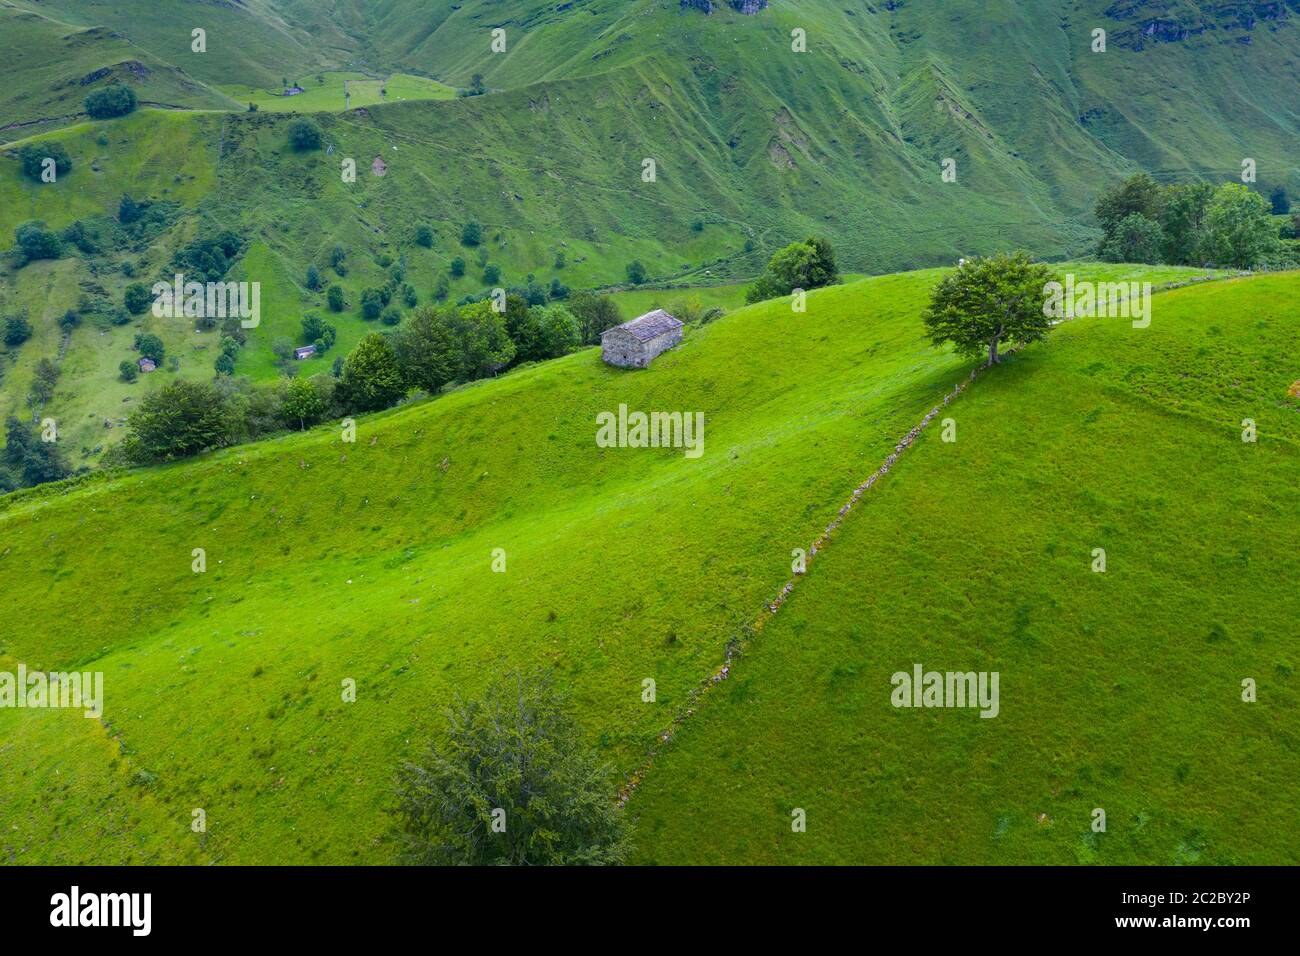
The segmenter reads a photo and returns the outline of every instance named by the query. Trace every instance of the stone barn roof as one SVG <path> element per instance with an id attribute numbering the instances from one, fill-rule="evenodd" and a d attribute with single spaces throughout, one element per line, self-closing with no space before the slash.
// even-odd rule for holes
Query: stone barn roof
<path id="1" fill-rule="evenodd" d="M 674 317 L 662 309 L 657 309 L 640 316 L 615 328 L 625 331 L 640 341 L 645 342 L 672 331 L 681 329 L 682 323 Z"/>

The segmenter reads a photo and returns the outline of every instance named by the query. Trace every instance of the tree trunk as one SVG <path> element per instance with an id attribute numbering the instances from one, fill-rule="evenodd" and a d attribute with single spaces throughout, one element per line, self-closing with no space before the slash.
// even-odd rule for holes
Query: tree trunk
<path id="1" fill-rule="evenodd" d="M 989 356 L 987 366 L 991 366 L 1000 362 L 998 351 L 998 346 L 999 336 L 995 335 L 990 339 L 989 346 Z"/>

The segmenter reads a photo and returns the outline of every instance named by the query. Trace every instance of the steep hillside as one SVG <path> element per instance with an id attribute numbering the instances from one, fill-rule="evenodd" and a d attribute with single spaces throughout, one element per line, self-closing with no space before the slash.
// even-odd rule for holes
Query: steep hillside
<path id="1" fill-rule="evenodd" d="M 932 427 L 869 495 L 726 679 L 675 735 L 630 803 L 640 823 L 641 860 L 665 863 L 914 863 L 1295 864 L 1300 755 L 1295 734 L 1300 607 L 1293 558 L 1300 504 L 1300 402 L 1285 393 L 1300 371 L 1294 346 L 1300 274 L 1194 286 L 1156 296 L 1150 329 L 1132 329 L 1128 320 L 1078 320 L 975 384 L 943 413 L 957 423 L 952 444 Z M 924 670 L 1000 672 L 1000 711 L 992 720 L 972 710 L 920 710 L 891 707 L 892 674 Z M 806 810 L 807 832 L 791 832 L 793 809 Z M 1258 443 L 1241 441 L 1246 417 L 1257 423 Z M 1258 702 L 1241 700 L 1246 677 L 1257 682 Z M 1096 807 L 1106 813 L 1105 833 L 1092 832 Z M 1105 573 L 1094 573 L 1095 548 L 1105 549 Z"/>
<path id="2" fill-rule="evenodd" d="M 158 59 L 175 65 L 200 81 L 267 86 L 281 81 L 287 74 L 334 68 L 347 64 L 356 56 L 360 44 L 348 30 L 364 31 L 364 21 L 346 16 L 349 9 L 360 5 L 352 2 L 325 5 L 299 0 L 234 0 L 228 3 L 205 0 L 170 0 L 162 4 L 151 0 L 6 0 L 6 5 L 45 14 L 70 24 L 105 27 L 130 39 Z M 204 30 L 205 52 L 194 51 L 193 30 Z"/>
<path id="3" fill-rule="evenodd" d="M 238 104 L 199 82 L 168 62 L 162 61 L 130 42 L 126 36 L 101 26 L 80 27 L 0 3 L 0 111 L 0 144 L 24 138 L 73 122 L 84 116 L 84 98 L 92 91 L 114 82 L 129 83 L 143 102 L 192 109 L 231 109 Z"/>
<path id="4" fill-rule="evenodd" d="M 807 314 L 793 314 L 784 301 L 747 309 L 703 328 L 646 374 L 612 371 L 591 350 L 359 423 L 356 444 L 342 444 L 335 426 L 290 439 L 230 450 L 193 463 L 9 498 L 0 522 L 0 586 L 7 594 L 2 661 L 34 667 L 77 663 L 106 672 L 104 724 L 69 714 L 0 710 L 0 804 L 6 808 L 0 854 L 24 860 L 388 860 L 383 809 L 397 761 L 421 748 L 453 691 L 472 692 L 505 666 L 554 663 L 573 689 L 589 739 L 624 770 L 634 767 L 663 717 L 714 663 L 781 574 L 791 545 L 810 536 L 864 464 L 879 457 L 963 364 L 926 344 L 916 317 L 934 275 L 891 277 L 816 293 Z M 594 416 L 622 403 L 633 410 L 702 412 L 705 420 L 704 454 L 688 459 L 681 449 L 599 448 Z M 187 820 L 194 806 L 208 807 L 209 834 L 202 848 L 191 843 Z M 645 677 L 658 681 L 658 705 L 640 701 Z M 357 680 L 357 703 L 339 700 L 344 678 Z M 191 571 L 195 547 L 206 549 L 207 573 Z M 771 335 L 787 342 L 778 352 L 752 346 Z M 506 572 L 491 570 L 495 548 L 506 551 Z"/>
<path id="5" fill-rule="evenodd" d="M 744 309 L 699 330 L 644 374 L 613 371 L 592 350 L 359 422 L 355 445 L 342 443 L 336 427 L 211 455 L 199 461 L 9 496 L 0 517 L 0 587 L 8 594 L 0 659 L 9 669 L 81 667 L 106 673 L 103 723 L 68 713 L 0 710 L 0 805 L 7 808 L 1 852 L 14 861 L 381 861 L 389 858 L 384 807 L 396 763 L 422 746 L 453 691 L 471 692 L 509 665 L 553 664 L 571 687 L 591 742 L 626 772 L 639 767 L 645 748 L 785 579 L 793 547 L 806 546 L 858 482 L 967 367 L 924 341 L 919 315 L 935 273 L 882 277 L 813 293 L 807 314 L 793 314 L 783 300 Z M 703 412 L 704 452 L 690 459 L 679 449 L 599 448 L 594 417 L 623 403 L 633 410 Z M 208 809 L 209 837 L 198 845 L 187 827 L 194 806 Z M 340 701 L 345 678 L 359 686 L 356 704 Z M 656 703 L 642 702 L 642 680 L 657 681 Z M 205 549 L 206 572 L 193 572 L 194 548 Z M 506 571 L 492 571 L 496 548 L 505 550 Z"/>
<path id="6" fill-rule="evenodd" d="M 328 10 L 295 0 L 262 0 L 236 5 L 175 3 L 145 16 L 142 5 L 14 1 L 3 7 L 12 115 L 75 124 L 49 133 L 46 124 L 12 126 L 7 135 L 34 136 L 0 154 L 0 251 L 11 247 L 14 226 L 33 218 L 60 229 L 78 220 L 109 226 L 122 194 L 179 204 L 165 231 L 136 246 L 67 253 L 56 263 L 0 268 L 0 316 L 27 310 L 35 340 L 5 355 L 0 402 L 6 412 L 25 409 L 32 367 L 44 357 L 63 361 L 61 386 L 45 411 L 62 422 L 75 463 L 96 463 L 140 393 L 173 375 L 205 378 L 212 368 L 216 334 L 146 316 L 122 327 L 91 321 L 66 334 L 57 321 L 85 297 L 117 307 L 128 283 L 169 277 L 174 250 L 209 230 L 229 228 L 245 239 L 245 255 L 231 276 L 263 283 L 268 307 L 235 371 L 254 380 L 278 376 L 271 344 L 296 335 L 303 312 L 325 309 L 325 291 L 305 288 L 309 264 L 345 291 L 347 307 L 337 316 L 340 353 L 361 336 L 360 292 L 385 281 L 388 263 L 405 259 L 408 280 L 426 303 L 456 256 L 467 261 L 466 274 L 449 282 L 449 298 L 484 292 L 489 264 L 507 286 L 533 278 L 581 289 L 622 283 L 631 260 L 641 261 L 654 281 L 710 285 L 747 279 L 784 243 L 813 234 L 830 237 L 845 271 L 875 273 L 946 264 L 965 254 L 1020 246 L 1052 260 L 1089 251 L 1096 236 L 1089 209 L 1100 188 L 1141 164 L 1166 177 L 1236 178 L 1243 157 L 1256 160 L 1261 191 L 1283 183 L 1299 194 L 1297 71 L 1300 20 L 1278 4 L 1130 4 L 1011 2 L 832 6 L 821 0 L 778 0 L 752 17 L 715 3 L 711 14 L 662 0 L 584 2 L 336 3 Z M 239 109 L 223 113 L 147 109 L 127 119 L 85 124 L 73 116 L 85 89 L 117 80 L 129 82 L 147 102 Z M 159 335 L 179 365 L 130 388 L 113 372 L 142 331 Z M 65 144 L 75 164 L 55 185 L 21 179 L 16 147 L 48 141 Z M 328 150 L 295 154 L 286 143 L 292 116 L 272 110 L 319 110 Z M 479 72 L 496 92 L 455 100 L 449 87 L 398 70 L 432 74 L 461 87 Z M 472 250 L 459 242 L 463 224 L 482 222 L 487 242 Z M 209 53 L 189 52 L 189 30 L 207 23 Z M 336 244 L 350 253 L 346 277 L 327 270 Z M 1089 52 L 1094 23 L 1109 31 L 1106 53 Z M 343 78 L 356 84 L 352 111 L 340 111 Z M 414 244 L 415 229 L 426 224 L 435 232 L 431 249 Z M 277 96 L 282 80 L 306 84 L 298 97 Z M 489 49 L 494 28 L 506 30 L 506 52 Z M 807 32 L 807 53 L 790 50 L 795 29 Z M 956 182 L 939 180 L 945 158 L 955 160 Z M 343 182 L 343 160 L 356 161 L 358 181 Z M 376 157 L 388 167 L 382 179 L 369 171 Z"/>

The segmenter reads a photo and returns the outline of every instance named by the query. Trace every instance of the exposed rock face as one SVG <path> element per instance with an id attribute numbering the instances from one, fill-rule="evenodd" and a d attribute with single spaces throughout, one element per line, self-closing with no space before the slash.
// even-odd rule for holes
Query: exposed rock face
<path id="1" fill-rule="evenodd" d="M 744 15 L 755 15 L 768 7 L 768 0 L 726 0 L 727 4 L 733 9 Z M 680 0 L 680 8 L 685 9 L 690 8 L 699 10 L 707 15 L 711 14 L 713 9 L 713 0 Z"/>
<path id="2" fill-rule="evenodd" d="M 1182 42 L 1193 38 L 1202 37 L 1220 42 L 1250 42 L 1249 33 L 1262 23 L 1284 24 L 1294 12 L 1300 12 L 1300 0 L 1228 0 L 1216 3 L 1205 3 L 1195 9 L 1167 0 L 1116 0 L 1105 12 L 1106 17 L 1124 24 L 1114 33 L 1117 46 L 1140 51 L 1149 45 Z"/>

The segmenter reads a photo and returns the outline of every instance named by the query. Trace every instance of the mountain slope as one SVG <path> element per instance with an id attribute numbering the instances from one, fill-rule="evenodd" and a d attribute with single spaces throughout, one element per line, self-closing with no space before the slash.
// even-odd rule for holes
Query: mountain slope
<path id="1" fill-rule="evenodd" d="M 1295 864 L 1300 754 L 1295 733 L 1300 606 L 1292 559 L 1299 507 L 1300 404 L 1285 391 L 1300 373 L 1294 350 L 1298 274 L 1194 286 L 1155 297 L 1151 328 L 1136 330 L 1124 319 L 1077 320 L 975 384 L 943 414 L 955 420 L 956 442 L 945 444 L 933 426 L 867 497 L 780 612 L 661 756 L 629 805 L 638 818 L 642 860 L 663 863 Z M 892 674 L 924 670 L 1000 672 L 1000 713 L 991 720 L 971 711 L 891 707 Z M 1257 444 L 1240 440 L 1245 417 L 1260 429 Z M 806 810 L 807 831 L 791 832 L 793 809 Z M 1258 685 L 1258 703 L 1242 702 L 1245 678 Z M 1106 832 L 1093 830 L 1095 808 L 1106 811 Z M 1094 574 L 1095 548 L 1105 549 L 1105 572 Z"/>
<path id="2" fill-rule="evenodd" d="M 389 858 L 383 809 L 397 762 L 421 748 L 454 691 L 472 692 L 507 666 L 555 665 L 571 689 L 590 740 L 623 770 L 635 765 L 668 709 L 678 705 L 781 576 L 791 545 L 809 537 L 865 463 L 878 457 L 964 363 L 929 347 L 915 318 L 934 274 L 887 278 L 816 292 L 805 315 L 780 302 L 745 309 L 697 331 L 645 374 L 610 370 L 592 350 L 359 422 L 356 444 L 343 444 L 335 427 L 212 455 L 200 461 L 7 497 L 0 521 L 0 585 L 7 595 L 0 657 L 8 667 L 87 667 L 105 672 L 105 726 L 68 713 L 0 710 L 0 805 L 7 807 L 3 845 L 22 861 L 55 860 L 383 861 Z M 680 449 L 598 448 L 596 413 L 633 409 L 704 413 L 704 455 L 688 460 Z M 191 808 L 208 808 L 209 836 L 203 848 L 191 845 Z M 774 333 L 788 342 L 778 353 L 750 346 Z M 654 707 L 640 700 L 645 677 L 658 681 Z M 357 681 L 356 705 L 340 701 L 341 681 Z M 206 549 L 207 572 L 192 572 L 193 548 Z M 103 817 L 87 811 L 104 801 L 124 809 Z M 157 831 L 129 820 L 154 821 L 159 813 L 172 824 Z M 506 572 L 491 570 L 495 548 L 506 551 Z"/>
<path id="3" fill-rule="evenodd" d="M 238 104 L 196 80 L 170 63 L 164 62 L 131 43 L 124 35 L 100 26 L 78 27 L 6 5 L 0 5 L 0 35 L 5 55 L 0 60 L 0 144 L 27 137 L 73 122 L 83 115 L 85 97 L 94 90 L 115 82 L 129 83 L 143 102 L 196 109 L 232 109 Z"/>
<path id="4" fill-rule="evenodd" d="M 0 584 L 8 599 L 0 658 L 6 668 L 93 669 L 106 673 L 103 724 L 70 713 L 0 709 L 0 806 L 9 807 L 1 850 L 14 861 L 387 861 L 384 809 L 397 762 L 420 749 L 453 692 L 471 693 L 507 666 L 554 665 L 572 691 L 588 739 L 625 772 L 641 766 L 642 754 L 788 575 L 791 548 L 807 546 L 855 486 L 968 367 L 924 342 L 919 318 L 934 272 L 885 277 L 813 293 L 802 316 L 780 301 L 744 309 L 701 329 L 643 374 L 605 368 L 592 350 L 359 422 L 356 444 L 342 444 L 334 428 L 218 453 L 198 461 L 8 496 L 0 521 Z M 1238 381 L 1253 360 L 1233 326 L 1188 333 L 1160 297 L 1141 386 L 1181 392 L 1183 404 L 1205 401 L 1169 370 L 1215 347 L 1214 383 Z M 623 403 L 633 410 L 702 410 L 706 421 L 704 456 L 688 460 L 679 449 L 597 448 L 594 415 Z M 647 858 L 667 860 L 683 852 L 681 824 L 652 819 L 653 807 L 692 803 L 721 779 L 711 771 L 683 784 L 672 750 L 634 799 Z M 1097 362 L 1083 322 L 988 380 L 998 402 L 1013 388 L 1058 387 L 1057 352 L 1122 390 L 1127 364 Z M 1227 647 L 1249 668 L 1290 659 L 1266 632 L 1291 600 L 1271 587 L 1272 543 L 1254 548 L 1250 567 L 1263 573 L 1253 625 L 1231 623 Z M 1213 313 L 1250 309 L 1267 342 L 1293 334 L 1286 316 L 1262 311 L 1295 277 L 1209 285 L 1177 294 Z M 1294 403 L 1264 404 L 1286 361 L 1263 360 L 1225 413 L 1257 408 L 1264 457 L 1297 437 Z M 1013 645 L 1023 654 L 1054 645 L 1045 609 L 1088 593 L 1054 578 L 1038 582 Z M 750 660 L 704 704 L 700 720 L 726 722 L 727 698 L 768 700 L 746 675 Z M 967 424 L 965 402 L 982 394 L 983 379 L 955 407 L 963 448 L 1013 454 L 982 435 L 1010 414 L 999 404 L 987 425 Z M 1044 453 L 1068 458 L 1080 435 L 1042 414 L 1014 427 L 1053 436 Z M 818 560 L 806 584 L 810 594 L 824 568 L 875 568 L 845 538 Z M 864 666 L 845 659 L 829 701 L 833 718 L 866 685 Z M 753 647 L 789 648 L 775 631 L 819 606 L 803 590 Z M 1034 495 L 1058 497 L 1068 490 L 1048 470 L 1015 472 Z M 755 720 L 778 767 L 802 772 L 783 749 L 786 732 Z M 840 595 L 826 613 L 841 628 L 858 619 L 857 597 Z M 947 494 L 989 495 L 998 487 L 971 470 Z M 936 517 L 931 530 L 957 558 L 961 528 Z M 193 807 L 206 808 L 210 828 L 203 842 L 187 829 Z M 1001 514 L 991 510 L 973 531 L 996 543 Z M 1290 534 L 1284 496 L 1268 543 Z M 1112 543 L 1113 582 L 1135 557 Z M 935 597 L 928 589 L 908 589 L 898 608 Z M 878 520 L 876 498 L 845 529 Z M 1143 471 L 1142 500 L 1157 502 L 1162 492 Z M 1260 494 L 1287 494 L 1265 467 Z M 1196 606 L 1210 635 L 1222 609 Z M 1007 717 L 1016 715 L 1011 664 L 1007 664 Z M 343 680 L 357 681 L 356 704 L 340 700 Z M 207 572 L 193 573 L 193 548 L 205 549 Z M 643 679 L 657 681 L 656 701 L 642 702 Z M 493 572 L 494 548 L 505 549 L 506 572 Z M 779 353 L 753 347 L 770 336 L 783 342 Z M 861 594 L 876 601 L 882 584 L 874 580 Z M 1231 557 L 1231 528 L 1216 555 Z M 939 643 L 933 652 L 956 654 L 959 644 Z M 1103 416 L 1108 436 L 1124 423 Z"/>

